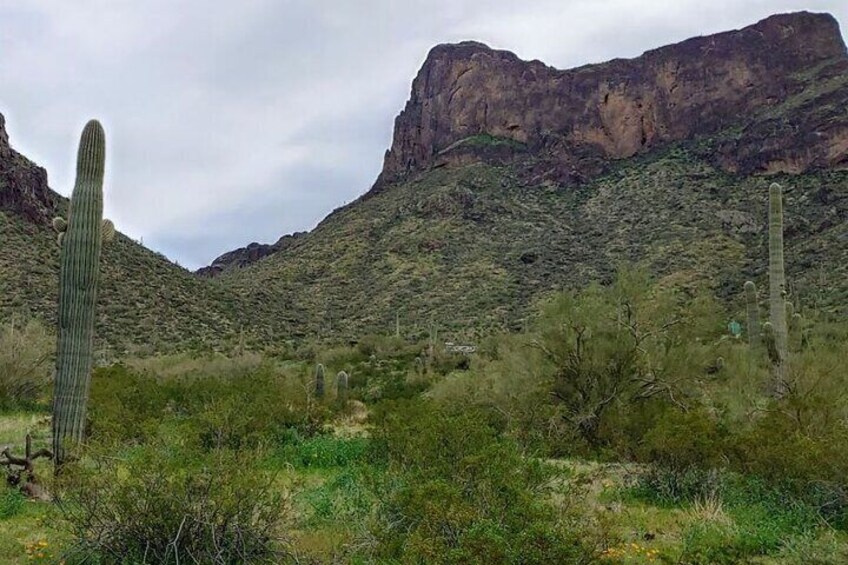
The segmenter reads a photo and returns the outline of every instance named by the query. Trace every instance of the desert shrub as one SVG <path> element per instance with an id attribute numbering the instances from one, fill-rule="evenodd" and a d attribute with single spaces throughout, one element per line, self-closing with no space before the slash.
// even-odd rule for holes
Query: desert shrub
<path id="1" fill-rule="evenodd" d="M 379 358 L 398 357 L 402 357 L 410 359 L 415 357 L 416 347 L 405 340 L 396 336 L 376 335 L 373 334 L 364 336 L 359 340 L 356 346 L 357 351 L 365 358 L 369 358 L 373 355 Z"/>
<path id="2" fill-rule="evenodd" d="M 676 506 L 721 495 L 723 476 L 718 470 L 707 470 L 693 466 L 681 469 L 674 469 L 653 465 L 638 475 L 631 491 L 637 498 L 660 506 Z"/>
<path id="3" fill-rule="evenodd" d="M 127 366 L 135 372 L 160 378 L 186 377 L 190 376 L 195 377 L 234 378 L 248 376 L 257 372 L 267 364 L 267 360 L 259 354 L 251 353 L 230 357 L 218 354 L 178 353 L 180 354 L 162 355 L 140 358 L 133 358 L 126 361 Z"/>
<path id="4" fill-rule="evenodd" d="M 523 457 L 515 443 L 502 437 L 490 415 L 480 410 L 453 411 L 434 407 L 424 401 L 411 401 L 383 407 L 376 416 L 375 449 L 386 458 L 387 471 L 376 516 L 371 528 L 376 544 L 373 549 L 376 558 L 409 562 L 448 563 L 499 563 L 578 562 L 588 554 L 567 525 L 545 501 L 545 495 L 558 473 L 556 469 L 535 459 Z"/>
<path id="5" fill-rule="evenodd" d="M 236 374 L 232 377 L 185 374 L 163 378 L 119 366 L 96 370 L 92 383 L 90 409 L 90 432 L 93 440 L 125 444 L 142 443 L 160 435 L 177 432 L 182 441 L 188 441 L 208 449 L 226 448 L 235 449 L 255 448 L 261 444 L 277 443 L 292 427 L 307 435 L 311 435 L 320 429 L 326 408 L 310 402 L 306 374 L 277 372 L 269 365 L 262 365 L 252 373 Z"/>
<path id="6" fill-rule="evenodd" d="M 689 297 L 672 289 L 655 284 L 643 270 L 621 269 L 614 284 L 604 287 L 595 284 L 578 293 L 564 293 L 556 296 L 543 307 L 531 345 L 541 351 L 551 380 L 551 390 L 563 419 L 583 441 L 588 450 L 595 453 L 609 446 L 612 440 L 603 431 L 613 429 L 608 421 L 616 411 L 639 410 L 646 401 L 660 399 L 685 406 L 696 390 L 696 376 L 704 373 L 710 361 L 714 361 L 712 348 L 702 344 L 721 333 L 714 301 L 704 296 Z"/>
<path id="7" fill-rule="evenodd" d="M 370 487 L 371 481 L 367 475 L 367 469 L 359 467 L 346 467 L 337 475 L 319 485 L 301 492 L 298 497 L 299 501 L 306 507 L 307 523 L 318 524 L 328 522 L 335 522 L 350 526 L 359 523 L 370 514 L 375 502 L 373 491 Z"/>
<path id="8" fill-rule="evenodd" d="M 359 437 L 349 438 L 338 437 L 330 435 L 319 435 L 308 438 L 303 437 L 295 431 L 290 437 L 272 456 L 274 461 L 280 464 L 290 464 L 296 468 L 322 468 L 347 467 L 365 461 L 368 455 L 368 439 Z"/>
<path id="9" fill-rule="evenodd" d="M 285 554 L 285 525 L 289 515 L 287 500 L 273 484 L 274 477 L 261 471 L 256 464 L 256 453 L 221 451 L 202 453 L 155 444 L 130 451 L 125 457 L 117 458 L 102 452 L 90 453 L 86 463 L 67 468 L 56 486 L 59 525 L 69 531 L 74 543 L 66 558 L 82 557 L 98 559 L 102 563 L 177 563 L 184 562 L 223 563 L 277 563 Z"/>
<path id="10" fill-rule="evenodd" d="M 460 409 L 464 406 L 477 406 L 496 412 L 504 419 L 507 433 L 529 449 L 544 451 L 546 455 L 553 456 L 562 454 L 555 446 L 568 444 L 562 437 L 570 431 L 565 429 L 550 395 L 551 379 L 538 348 L 531 347 L 530 338 L 524 334 L 488 340 L 485 354 L 475 356 L 468 371 L 456 371 L 437 381 L 425 395 L 442 406 Z"/>
<path id="11" fill-rule="evenodd" d="M 118 364 L 108 367 L 95 369 L 90 392 L 88 434 L 98 440 L 117 443 L 135 443 L 142 442 L 154 436 L 163 418 L 166 414 L 170 393 L 168 386 L 163 386 L 155 379 L 130 371 L 126 366 Z"/>
<path id="12" fill-rule="evenodd" d="M 672 409 L 664 410 L 663 415 L 645 435 L 639 450 L 640 459 L 671 470 L 685 470 L 696 466 L 706 469 L 722 466 L 728 433 L 717 419 L 713 417 L 703 408 L 696 407 L 687 411 Z"/>
<path id="13" fill-rule="evenodd" d="M 55 341 L 40 322 L 33 320 L 23 322 L 13 319 L 0 327 L 0 408 L 7 407 L 31 406 L 39 401 L 49 385 L 52 372 L 52 358 L 55 348 Z"/>
<path id="14" fill-rule="evenodd" d="M 10 488 L 0 487 L 0 515 L 0 520 L 8 519 L 17 515 L 23 510 L 25 503 L 25 498 L 18 488 Z"/>

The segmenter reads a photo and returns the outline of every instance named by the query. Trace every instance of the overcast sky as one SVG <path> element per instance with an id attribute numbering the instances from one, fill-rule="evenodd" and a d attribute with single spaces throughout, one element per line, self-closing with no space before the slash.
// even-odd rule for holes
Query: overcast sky
<path id="1" fill-rule="evenodd" d="M 432 45 L 472 39 L 562 68 L 638 55 L 645 50 L 692 37 L 742 27 L 773 13 L 798 10 L 827 11 L 848 27 L 848 0 L 825 0 L 431 0 L 0 0 L 0 106 L 14 147 L 48 169 L 51 187 L 66 196 L 72 188 L 77 135 L 88 118 L 99 117 L 107 131 L 106 213 L 123 232 L 192 269 L 209 263 L 217 255 L 253 241 L 272 242 L 285 233 L 311 229 L 329 212 L 365 192 L 377 176 L 390 141 L 393 121 L 408 97 L 411 81 Z"/>

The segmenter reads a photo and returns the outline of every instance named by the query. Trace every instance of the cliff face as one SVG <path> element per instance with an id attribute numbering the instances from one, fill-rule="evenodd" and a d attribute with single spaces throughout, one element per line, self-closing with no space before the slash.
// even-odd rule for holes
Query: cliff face
<path id="1" fill-rule="evenodd" d="M 557 181 L 580 181 L 599 173 L 610 159 L 626 158 L 670 142 L 717 134 L 736 127 L 736 131 L 717 150 L 713 160 L 726 170 L 745 173 L 772 172 L 800 172 L 812 167 L 834 167 L 848 164 L 848 119 L 842 107 L 830 112 L 792 112 L 805 101 L 795 99 L 821 84 L 838 94 L 836 102 L 846 101 L 844 78 L 848 76 L 848 56 L 836 21 L 830 15 L 802 13 L 773 16 L 741 30 L 696 38 L 647 52 L 640 57 L 560 71 L 537 61 L 524 62 L 510 52 L 494 50 L 474 41 L 433 47 L 413 83 L 411 97 L 396 120 L 392 145 L 386 156 L 377 189 L 411 172 L 446 164 L 467 162 L 470 158 L 501 159 L 526 152 L 544 160 L 543 173 Z M 784 133 L 780 127 L 786 120 L 793 123 Z M 775 129 L 785 135 L 770 140 Z"/>
<path id="2" fill-rule="evenodd" d="M 18 214 L 32 222 L 39 223 L 47 221 L 50 217 L 56 205 L 56 195 L 48 187 L 46 171 L 33 163 L 12 149 L 9 143 L 8 135 L 5 128 L 5 118 L 0 113 L 0 209 Z"/>

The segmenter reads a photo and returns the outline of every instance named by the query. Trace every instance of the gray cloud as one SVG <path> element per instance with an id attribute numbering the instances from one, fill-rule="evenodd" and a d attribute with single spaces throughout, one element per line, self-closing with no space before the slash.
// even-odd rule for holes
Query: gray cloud
<path id="1" fill-rule="evenodd" d="M 15 146 L 48 169 L 52 188 L 67 195 L 72 184 L 74 147 L 82 124 L 90 117 L 99 117 L 106 124 L 109 147 L 106 212 L 123 231 L 189 267 L 201 266 L 222 252 L 255 241 L 275 241 L 281 234 L 312 228 L 327 213 L 365 191 L 375 179 L 390 139 L 393 119 L 408 97 L 409 85 L 431 45 L 473 38 L 561 68 L 637 55 L 646 50 L 697 35 L 742 27 L 773 13 L 804 9 L 830 12 L 848 23 L 848 5 L 842 0 L 716 0 L 706 3 L 699 0 L 540 0 L 520 3 L 509 0 L 312 0 L 242 0 L 236 3 L 204 0 L 150 0 L 143 2 L 92 0 L 35 0 L 0 5 L 0 106 Z"/>

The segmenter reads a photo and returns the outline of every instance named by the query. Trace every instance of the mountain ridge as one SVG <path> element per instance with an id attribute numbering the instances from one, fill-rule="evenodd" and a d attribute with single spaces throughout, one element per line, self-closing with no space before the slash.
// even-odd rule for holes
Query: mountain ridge
<path id="1" fill-rule="evenodd" d="M 396 119 L 392 142 L 384 157 L 384 166 L 372 188 L 359 199 L 367 198 L 404 179 L 434 167 L 459 166 L 479 161 L 495 164 L 517 163 L 522 176 L 535 181 L 579 185 L 607 171 L 611 162 L 696 137 L 715 135 L 709 157 L 713 165 L 726 171 L 743 174 L 801 173 L 807 170 L 848 167 L 848 119 L 837 107 L 847 100 L 848 53 L 837 22 L 830 14 L 798 12 L 771 16 L 738 30 L 698 37 L 646 51 L 641 56 L 559 70 L 538 61 L 524 61 L 512 52 L 493 49 L 475 40 L 434 46 L 413 81 L 409 100 Z M 762 118 L 763 114 L 782 107 L 807 90 L 810 72 L 821 73 L 823 82 L 836 81 L 839 99 L 826 116 L 800 113 Z M 212 276 L 245 266 L 284 249 L 278 244 L 253 244 L 218 257 L 198 273 Z M 733 135 L 718 135 L 737 128 Z"/>
<path id="2" fill-rule="evenodd" d="M 255 243 L 222 256 L 200 276 L 192 275 L 123 236 L 103 250 L 102 310 L 97 324 L 102 350 L 124 352 L 233 347 L 242 334 L 247 346 L 279 346 L 293 338 L 349 340 L 368 332 L 394 331 L 398 320 L 404 337 L 424 337 L 436 326 L 440 336 L 473 340 L 493 331 L 522 329 L 540 300 L 552 292 L 610 280 L 621 263 L 642 263 L 663 282 L 689 293 L 704 291 L 725 301 L 733 316 L 744 280 L 766 283 L 765 221 L 767 186 L 773 179 L 785 185 L 787 273 L 794 296 L 803 296 L 801 310 L 814 309 L 826 315 L 845 316 L 848 298 L 848 55 L 833 18 L 806 13 L 772 17 L 740 31 L 680 43 L 696 54 L 716 36 L 757 44 L 749 59 L 769 64 L 750 75 L 765 78 L 749 88 L 737 61 L 747 60 L 732 41 L 709 52 L 729 51 L 732 63 L 705 68 L 701 60 L 685 60 L 677 74 L 696 77 L 687 83 L 707 91 L 701 97 L 691 94 L 679 124 L 657 109 L 655 72 L 647 83 L 639 73 L 597 80 L 598 65 L 563 71 L 495 52 L 479 43 L 437 47 L 398 122 L 384 172 L 367 193 L 327 215 L 310 233 L 283 236 L 274 244 Z M 49 189 L 45 172 L 10 148 L 4 127 L 0 132 L 0 316 L 23 310 L 54 321 L 58 252 L 48 219 L 68 203 Z M 568 116 L 560 129 L 547 128 L 549 98 L 544 76 L 565 72 L 573 95 L 587 111 Z M 462 74 L 472 87 L 451 93 L 450 84 L 459 68 L 436 60 L 457 48 L 481 65 Z M 799 50 L 785 58 L 770 42 L 784 33 Z M 606 62 L 602 68 L 630 69 L 639 58 Z M 504 56 L 508 72 L 480 72 Z M 476 112 L 479 96 L 492 96 L 488 111 Z M 669 48 L 648 51 L 655 59 Z M 705 82 L 706 77 L 724 77 L 717 84 Z"/>
<path id="3" fill-rule="evenodd" d="M 97 359 L 110 359 L 128 353 L 149 353 L 194 348 L 225 350 L 234 342 L 241 328 L 237 314 L 241 307 L 240 299 L 227 290 L 199 279 L 163 256 L 140 245 L 118 232 L 115 239 L 103 247 L 96 337 Z M 5 125 L 5 117 L 0 113 L 0 263 L 0 319 L 8 319 L 16 315 L 33 316 L 51 325 L 56 322 L 58 289 L 59 249 L 51 223 L 53 216 L 67 214 L 68 200 L 49 187 L 47 171 L 13 149 Z"/>

